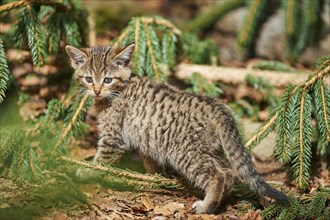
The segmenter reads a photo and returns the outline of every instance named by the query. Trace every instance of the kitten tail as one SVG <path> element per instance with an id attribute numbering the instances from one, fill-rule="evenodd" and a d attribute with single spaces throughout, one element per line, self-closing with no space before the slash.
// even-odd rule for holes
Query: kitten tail
<path id="1" fill-rule="evenodd" d="M 273 188 L 266 183 L 262 177 L 258 175 L 255 169 L 250 155 L 247 150 L 244 146 L 242 141 L 234 119 L 226 118 L 231 122 L 225 123 L 227 127 L 222 127 L 220 131 L 222 139 L 221 143 L 225 150 L 228 152 L 230 161 L 234 170 L 238 173 L 238 175 L 244 182 L 248 183 L 253 190 L 257 191 L 260 195 L 264 196 L 265 195 L 282 202 L 288 202 L 289 200 L 287 196 L 283 193 Z"/>

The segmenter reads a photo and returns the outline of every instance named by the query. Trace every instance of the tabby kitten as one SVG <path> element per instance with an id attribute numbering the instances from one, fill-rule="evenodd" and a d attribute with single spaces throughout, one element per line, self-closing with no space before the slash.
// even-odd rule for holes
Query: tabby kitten
<path id="1" fill-rule="evenodd" d="M 130 67 L 134 43 L 124 48 L 119 48 L 110 46 L 80 49 L 67 45 L 66 50 L 71 59 L 72 66 L 75 70 L 75 77 L 89 95 L 94 97 L 98 118 L 100 137 L 94 162 L 113 162 L 120 158 L 121 153 L 130 149 L 136 149 L 143 154 L 157 161 L 160 165 L 169 164 L 177 171 L 183 175 L 198 187 L 205 191 L 205 197 L 203 201 L 197 201 L 193 206 L 197 213 L 214 213 L 223 198 L 229 194 L 233 184 L 233 173 L 237 173 L 239 177 L 262 195 L 266 195 L 281 201 L 287 201 L 287 196 L 269 186 L 257 173 L 252 163 L 251 158 L 244 146 L 230 109 L 221 102 L 204 96 L 184 92 L 164 83 L 154 81 L 150 79 L 133 76 Z"/>

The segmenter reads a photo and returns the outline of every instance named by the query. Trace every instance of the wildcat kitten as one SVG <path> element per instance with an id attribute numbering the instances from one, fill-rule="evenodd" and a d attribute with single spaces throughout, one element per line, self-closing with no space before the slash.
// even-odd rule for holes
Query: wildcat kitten
<path id="1" fill-rule="evenodd" d="M 205 199 L 195 203 L 196 213 L 214 213 L 222 200 L 230 192 L 233 182 L 233 171 L 237 172 L 241 179 L 262 195 L 266 195 L 281 201 L 287 201 L 287 196 L 271 187 L 257 174 L 250 157 L 242 142 L 235 120 L 229 108 L 219 101 L 203 96 L 182 91 L 164 83 L 157 82 L 147 78 L 141 78 L 133 76 L 130 67 L 133 49 L 136 45 L 132 44 L 124 48 L 110 47 L 100 47 L 80 49 L 67 45 L 66 50 L 71 59 L 72 66 L 75 70 L 75 76 L 79 83 L 85 88 L 87 93 L 95 98 L 95 105 L 97 110 L 100 136 L 98 147 L 94 162 L 113 162 L 119 158 L 122 152 L 131 149 L 136 149 L 143 154 L 154 159 L 161 165 L 167 163 L 188 179 L 196 186 L 202 188 L 205 192 Z"/>

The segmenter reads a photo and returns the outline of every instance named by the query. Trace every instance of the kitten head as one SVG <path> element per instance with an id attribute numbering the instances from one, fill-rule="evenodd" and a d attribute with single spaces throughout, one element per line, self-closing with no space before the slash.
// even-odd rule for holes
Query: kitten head
<path id="1" fill-rule="evenodd" d="M 110 46 L 89 48 L 81 48 L 79 49 L 69 45 L 68 44 L 65 48 L 71 60 L 71 64 L 75 71 L 75 77 L 80 84 L 85 88 L 88 94 L 98 99 L 108 98 L 112 98 L 120 94 L 120 93 L 126 86 L 131 76 L 131 70 L 130 68 L 133 50 L 135 45 L 132 44 L 123 48 L 119 48 Z"/>

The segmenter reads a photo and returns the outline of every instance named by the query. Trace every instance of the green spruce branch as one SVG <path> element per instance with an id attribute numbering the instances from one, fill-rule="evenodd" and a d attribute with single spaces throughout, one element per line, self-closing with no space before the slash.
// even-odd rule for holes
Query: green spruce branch
<path id="1" fill-rule="evenodd" d="M 123 46 L 135 42 L 135 50 L 133 56 L 132 67 L 134 73 L 143 76 L 147 75 L 158 80 L 165 80 L 166 77 L 179 61 L 178 58 L 181 54 L 178 53 L 182 51 L 184 58 L 182 59 L 188 58 L 191 62 L 200 64 L 207 63 L 211 64 L 213 60 L 217 60 L 218 51 L 211 41 L 202 41 L 192 34 L 183 33 L 168 21 L 158 16 L 152 17 L 143 16 L 132 18 L 128 25 L 114 41 L 114 46 Z"/>
<path id="2" fill-rule="evenodd" d="M 312 148 L 311 144 L 312 138 L 312 129 L 311 120 L 312 110 L 316 109 L 316 113 L 318 122 L 317 127 L 319 131 L 320 138 L 319 142 L 323 144 L 323 146 L 329 135 L 328 124 L 329 124 L 330 110 L 329 102 L 326 102 L 330 97 L 324 86 L 324 79 L 330 75 L 330 60 L 328 57 L 322 64 L 318 72 L 312 77 L 304 83 L 294 86 L 289 87 L 283 96 L 277 109 L 273 112 L 272 116 L 268 119 L 246 143 L 248 148 L 253 148 L 273 130 L 277 126 L 277 147 L 275 150 L 275 155 L 278 160 L 285 162 L 292 162 L 293 178 L 298 187 L 302 189 L 308 187 L 309 173 L 311 162 Z M 312 100 L 313 92 L 316 98 Z M 319 106 L 315 108 L 312 106 Z"/>
<path id="3" fill-rule="evenodd" d="M 218 96 L 224 92 L 212 82 L 209 82 L 205 79 L 199 74 L 198 73 L 194 73 L 189 79 L 189 82 L 192 86 L 186 89 L 186 91 L 190 92 L 199 93 L 204 93 L 212 97 L 220 97 Z"/>
<path id="4" fill-rule="evenodd" d="M 72 131 L 73 127 L 77 120 L 77 119 L 81 113 L 81 112 L 85 106 L 86 101 L 87 103 L 88 95 L 86 94 L 85 93 L 81 100 L 78 107 L 75 111 L 71 119 L 68 123 L 63 133 L 59 139 L 54 147 L 54 150 L 56 150 L 62 143 L 67 137 L 70 131 Z"/>
<path id="5" fill-rule="evenodd" d="M 330 210 L 328 206 L 330 201 L 330 192 L 324 189 L 317 190 L 317 192 L 310 195 L 303 195 L 290 193 L 290 203 L 286 204 L 275 202 L 270 205 L 264 210 L 262 212 L 262 217 L 265 219 L 273 219 L 275 218 L 280 220 L 293 219 L 299 219 L 303 220 L 314 219 L 327 219 L 330 215 Z"/>
<path id="6" fill-rule="evenodd" d="M 30 51 L 31 51 L 32 59 L 34 65 L 42 65 L 46 63 L 46 40 L 43 33 L 40 20 L 38 19 L 38 15 L 34 8 L 27 6 L 22 12 L 20 21 L 24 22 L 26 28 L 25 33 L 28 39 L 28 43 Z"/>
<path id="7" fill-rule="evenodd" d="M 5 54 L 4 46 L 2 41 L 0 38 L 0 104 L 2 103 L 5 97 L 5 92 L 8 86 L 9 76 L 10 78 L 9 71 L 9 70 Z"/>
<path id="8" fill-rule="evenodd" d="M 205 12 L 202 12 L 199 14 L 189 22 L 182 26 L 182 30 L 190 32 L 196 32 L 200 30 L 204 30 L 209 28 L 213 26 L 217 21 L 230 12 L 236 9 L 245 5 L 247 3 L 243 0 L 233 0 L 229 1 L 225 1 L 213 7 L 209 10 Z"/>
<path id="9" fill-rule="evenodd" d="M 183 187 L 177 181 L 168 179 L 158 175 L 143 174 L 131 171 L 121 169 L 110 166 L 106 166 L 97 164 L 93 164 L 86 162 L 73 159 L 65 156 L 61 156 L 60 159 L 69 163 L 74 164 L 97 171 L 105 173 L 111 176 L 114 180 L 118 180 L 116 178 L 121 178 L 121 182 L 124 182 L 129 185 L 138 185 L 140 189 L 141 187 L 148 188 L 153 188 L 158 189 L 156 188 L 171 189 L 182 189 Z"/>
<path id="10" fill-rule="evenodd" d="M 286 52 L 286 56 L 289 62 L 292 63 L 296 61 L 296 60 L 302 52 L 306 45 L 308 40 L 312 35 L 316 33 L 316 26 L 320 19 L 319 15 L 321 8 L 321 4 L 322 4 L 320 0 L 311 1 L 307 1 L 301 2 L 296 0 L 288 1 L 282 0 L 282 7 L 285 12 L 285 27 L 287 38 L 287 42 L 288 46 Z"/>
<path id="11" fill-rule="evenodd" d="M 238 43 L 241 48 L 247 48 L 251 47 L 254 38 L 256 34 L 257 29 L 260 27 L 261 20 L 263 17 L 266 11 L 265 10 L 267 6 L 267 0 L 250 0 L 248 6 L 248 11 L 245 19 L 239 34 L 238 37 Z"/>
<path id="12" fill-rule="evenodd" d="M 133 55 L 133 62 L 132 67 L 135 73 L 141 76 L 147 75 L 158 80 L 164 80 L 169 70 L 172 69 L 177 62 L 176 59 L 177 44 L 178 42 L 177 38 L 182 33 L 175 26 L 168 21 L 160 17 L 135 17 L 129 22 L 128 26 L 122 32 L 118 38 L 114 40 L 114 46 L 119 46 L 126 45 L 133 42 L 135 43 L 135 51 Z M 159 36 L 156 32 L 160 32 L 163 33 Z"/>
<path id="13" fill-rule="evenodd" d="M 29 0 L 27 1 L 19 1 L 5 4 L 0 7 L 1 12 L 9 11 L 10 12 L 15 10 L 19 12 L 19 17 L 9 34 L 8 40 L 15 39 L 14 41 L 4 43 L 12 44 L 17 47 L 22 47 L 26 41 L 31 54 L 32 60 L 34 65 L 44 65 L 47 61 L 47 55 L 58 52 L 60 40 L 62 40 L 71 45 L 80 46 L 85 42 L 88 26 L 86 10 L 80 6 L 81 2 L 77 1 L 69 1 L 59 2 L 50 0 L 46 1 Z"/>
<path id="14" fill-rule="evenodd" d="M 65 11 L 65 6 L 61 3 L 51 0 L 20 0 L 22 1 L 11 2 L 0 6 L 0 12 L 2 12 L 11 11 L 11 10 L 26 6 L 37 5 L 48 5 L 53 7 L 57 7 L 62 10 L 64 9 Z"/>
<path id="15" fill-rule="evenodd" d="M 281 62 L 277 61 L 262 61 L 252 66 L 254 67 L 251 68 L 255 69 L 266 70 L 276 71 L 292 73 L 298 73 L 297 69 L 296 69 L 285 64 Z"/>

